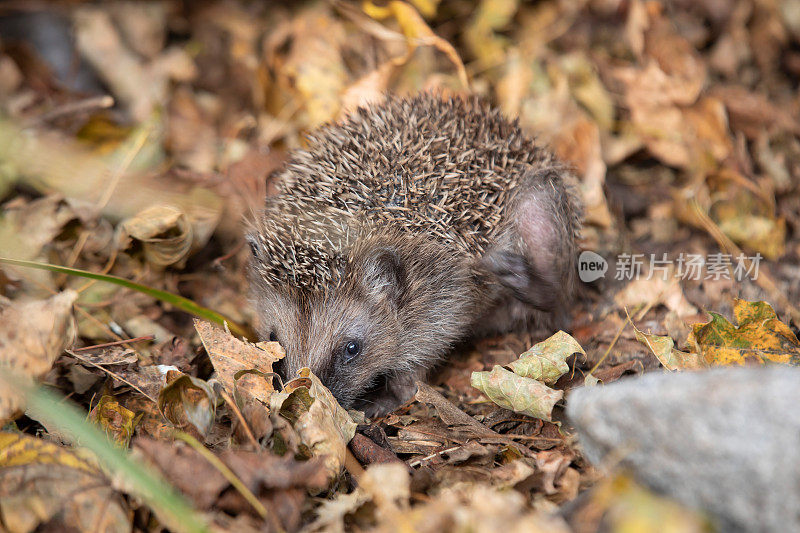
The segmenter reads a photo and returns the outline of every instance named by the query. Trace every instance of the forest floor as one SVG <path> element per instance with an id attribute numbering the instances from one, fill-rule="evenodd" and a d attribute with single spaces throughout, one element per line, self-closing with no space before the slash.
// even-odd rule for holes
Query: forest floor
<path id="1" fill-rule="evenodd" d="M 117 276 L 169 294 L 138 291 L 101 280 L 0 262 L 0 374 L 46 385 L 31 389 L 0 380 L 0 526 L 10 531 L 137 531 L 182 530 L 257 531 L 418 530 L 584 532 L 603 530 L 703 530 L 706 518 L 650 492 L 611 465 L 589 465 L 564 413 L 571 389 L 653 371 L 762 362 L 777 330 L 787 342 L 773 359 L 797 364 L 800 276 L 800 1 L 786 1 L 494 0 L 419 0 L 379 2 L 186 2 L 167 0 L 156 2 L 0 2 L 0 257 Z M 413 94 L 425 89 L 451 96 L 480 94 L 575 169 L 585 210 L 582 257 L 607 266 L 600 278 L 586 268 L 569 334 L 540 347 L 557 372 L 536 382 L 558 401 L 535 413 L 520 392 L 519 374 L 475 388 L 495 367 L 506 367 L 554 332 L 517 332 L 462 345 L 412 401 L 388 416 L 368 422 L 343 410 L 312 375 L 276 392 L 266 374 L 278 347 L 242 343 L 186 312 L 192 301 L 201 320 L 227 319 L 230 332 L 240 338 L 255 326 L 245 269 L 251 253 L 244 241 L 244 221 L 275 189 L 274 175 L 308 132 L 388 93 Z M 114 445 L 81 436 L 87 424 L 64 415 L 47 391 L 69 399 Z M 770 313 L 769 302 L 777 320 L 742 333 L 751 313 Z M 152 492 L 152 475 L 164 492 Z"/>

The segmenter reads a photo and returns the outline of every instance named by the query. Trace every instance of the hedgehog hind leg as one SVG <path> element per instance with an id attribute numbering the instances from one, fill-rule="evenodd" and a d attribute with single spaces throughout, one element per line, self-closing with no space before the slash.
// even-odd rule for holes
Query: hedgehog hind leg
<path id="1" fill-rule="evenodd" d="M 555 281 L 548 276 L 546 272 L 540 272 L 525 254 L 515 251 L 500 249 L 493 249 L 484 258 L 484 263 L 492 273 L 497 281 L 511 292 L 514 297 L 526 304 L 543 311 L 548 311 L 558 304 L 558 287 Z"/>
<path id="2" fill-rule="evenodd" d="M 574 293 L 576 272 L 575 260 L 579 210 L 575 195 L 565 181 L 565 171 L 557 167 L 549 167 L 528 172 L 523 178 L 511 211 L 507 230 L 494 249 L 490 250 L 483 259 L 484 264 L 497 280 L 515 299 L 532 308 L 550 315 L 549 324 L 564 327 L 569 323 L 569 307 Z M 543 315 L 534 311 L 533 316 Z"/>

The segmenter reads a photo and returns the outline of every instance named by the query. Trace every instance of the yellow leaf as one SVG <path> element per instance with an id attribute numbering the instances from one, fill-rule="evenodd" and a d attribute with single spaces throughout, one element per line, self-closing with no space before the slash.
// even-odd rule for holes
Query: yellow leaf
<path id="1" fill-rule="evenodd" d="M 697 533 L 710 530 L 706 520 L 698 513 L 684 507 L 673 501 L 655 494 L 639 485 L 627 475 L 618 473 L 601 481 L 590 493 L 591 505 L 595 512 L 603 516 L 602 522 L 610 532 L 626 533 L 654 531 L 680 533 Z"/>
<path id="2" fill-rule="evenodd" d="M 408 50 L 405 59 L 409 58 L 417 47 L 430 45 L 444 53 L 456 68 L 460 81 L 465 88 L 469 87 L 468 79 L 465 68 L 461 59 L 454 47 L 447 41 L 437 36 L 430 28 L 416 9 L 410 4 L 397 0 L 391 0 L 385 7 L 376 5 L 370 1 L 363 2 L 362 7 L 365 13 L 376 20 L 383 20 L 393 16 L 407 39 Z"/>
<path id="3" fill-rule="evenodd" d="M 89 418 L 95 423 L 105 430 L 109 437 L 118 445 L 126 449 L 132 437 L 137 420 L 136 414 L 118 403 L 112 396 L 104 395 L 99 401 L 89 414 Z"/>
<path id="4" fill-rule="evenodd" d="M 566 360 L 573 354 L 580 353 L 586 356 L 585 352 L 578 342 L 571 336 L 563 331 L 559 331 L 547 339 L 535 345 L 525 352 L 515 361 L 508 365 L 513 372 L 523 377 L 539 380 L 549 384 L 555 383 L 561 376 L 569 370 Z"/>
<path id="5" fill-rule="evenodd" d="M 482 0 L 464 33 L 464 37 L 471 51 L 484 66 L 494 66 L 504 61 L 509 40 L 495 33 L 509 24 L 520 6 L 518 0 Z"/>
<path id="6" fill-rule="evenodd" d="M 716 313 L 710 313 L 712 318 L 708 323 L 693 325 L 687 341 L 692 350 L 703 357 L 707 365 L 719 365 L 744 364 L 748 359 L 763 363 L 768 361 L 796 365 L 800 364 L 800 343 L 790 328 L 778 319 L 772 307 L 767 302 L 753 302 L 737 299 L 734 305 L 734 316 L 739 326 L 735 326 L 724 317 Z"/>
<path id="7" fill-rule="evenodd" d="M 130 519 L 121 499 L 98 468 L 87 456 L 68 448 L 25 435 L 0 431 L 0 516 L 6 532 L 28 532 L 46 524 L 50 530 L 126 532 L 131 531 Z"/>
<path id="8" fill-rule="evenodd" d="M 635 335 L 637 340 L 649 348 L 663 366 L 669 370 L 695 369 L 707 366 L 702 358 L 698 354 L 683 352 L 674 348 L 674 343 L 673 339 L 667 336 L 659 336 L 651 334 L 645 334 L 635 326 L 629 316 L 628 319 L 634 329 Z"/>
<path id="9" fill-rule="evenodd" d="M 769 259 L 776 259 L 785 252 L 786 228 L 785 220 L 776 214 L 774 193 L 768 187 L 760 187 L 732 169 L 722 169 L 708 179 L 711 190 L 711 202 L 708 211 L 710 217 L 731 240 L 751 250 L 759 252 Z"/>

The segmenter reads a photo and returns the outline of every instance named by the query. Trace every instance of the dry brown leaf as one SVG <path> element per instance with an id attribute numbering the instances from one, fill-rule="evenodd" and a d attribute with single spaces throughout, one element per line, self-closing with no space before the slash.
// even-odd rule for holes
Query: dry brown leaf
<path id="1" fill-rule="evenodd" d="M 217 394 L 212 385 L 198 378 L 170 370 L 167 374 L 167 384 L 158 394 L 158 406 L 163 416 L 175 426 L 203 440 L 207 438 L 214 424 L 216 415 Z"/>
<path id="2" fill-rule="evenodd" d="M 704 360 L 697 354 L 683 352 L 675 348 L 673 339 L 668 336 L 660 336 L 642 332 L 632 322 L 629 317 L 628 319 L 633 327 L 635 334 L 637 340 L 646 346 L 666 369 L 671 370 L 686 370 L 701 369 L 706 367 Z"/>
<path id="3" fill-rule="evenodd" d="M 514 442 L 482 424 L 454 405 L 438 392 L 427 384 L 421 382 L 417 382 L 418 391 L 415 396 L 416 401 L 432 404 L 436 409 L 440 419 L 446 424 L 463 433 L 471 437 L 477 438 L 481 438 L 483 442 L 499 442 L 503 443 Z"/>
<path id="4" fill-rule="evenodd" d="M 671 269 L 665 273 L 652 272 L 652 278 L 642 277 L 629 282 L 620 292 L 615 295 L 615 301 L 619 306 L 633 309 L 642 306 L 653 306 L 661 303 L 681 317 L 685 317 L 697 314 L 697 309 L 685 298 L 680 282 L 680 278 L 675 275 L 674 271 Z"/>
<path id="5" fill-rule="evenodd" d="M 4 205 L 0 214 L 0 248 L 3 256 L 23 260 L 31 260 L 37 258 L 44 247 L 55 238 L 67 222 L 77 217 L 72 208 L 67 205 L 58 196 L 48 196 L 25 203 L 18 202 L 14 205 Z"/>
<path id="6" fill-rule="evenodd" d="M 665 163 L 673 166 L 685 168 L 706 168 L 715 162 L 722 160 L 731 152 L 732 146 L 727 134 L 727 119 L 724 109 L 719 101 L 709 97 L 696 102 L 687 95 L 698 95 L 704 79 L 671 78 L 659 68 L 656 62 L 650 61 L 645 68 L 622 67 L 615 72 L 625 87 L 625 103 L 630 111 L 634 129 L 650 151 Z"/>
<path id="7" fill-rule="evenodd" d="M 307 367 L 299 370 L 299 377 L 289 382 L 282 392 L 273 393 L 270 399 L 270 410 L 275 413 L 279 413 L 290 422 L 312 455 L 322 460 L 328 479 L 332 481 L 339 476 L 344 465 L 347 445 L 355 433 L 356 424 L 345 409 L 341 407 L 333 395 Z"/>
<path id="8" fill-rule="evenodd" d="M 237 339 L 217 326 L 195 318 L 194 325 L 217 373 L 218 378 L 227 392 L 235 398 L 241 394 L 248 398 L 256 399 L 265 405 L 269 405 L 270 397 L 275 390 L 272 384 L 273 364 L 286 356 L 283 348 L 276 342 L 261 342 L 254 344 Z M 248 372 L 253 370 L 257 373 Z"/>
<path id="9" fill-rule="evenodd" d="M 662 15 L 660 7 L 650 2 L 646 8 L 648 19 L 646 23 L 642 19 L 641 6 L 635 5 L 630 16 L 637 19 L 634 26 L 644 34 L 643 64 L 639 66 L 624 66 L 614 69 L 614 74 L 624 88 L 624 104 L 631 112 L 632 125 L 651 153 L 669 165 L 702 170 L 725 158 L 732 148 L 727 131 L 727 118 L 724 108 L 718 100 L 709 97 L 698 99 L 707 77 L 705 62 L 687 40 L 675 31 L 671 22 Z M 640 43 L 634 33 L 633 48 L 637 49 Z"/>
<path id="10" fill-rule="evenodd" d="M 181 265 L 191 249 L 193 242 L 193 232 L 187 216 L 179 209 L 168 206 L 154 206 L 146 209 L 136 215 L 121 222 L 117 229 L 117 245 L 122 249 L 128 248 L 134 240 L 142 243 L 145 259 L 151 264 L 160 267 L 176 264 Z"/>
<path id="11" fill-rule="evenodd" d="M 751 139 L 757 138 L 762 131 L 777 128 L 787 130 L 795 135 L 800 135 L 800 122 L 791 113 L 787 113 L 776 103 L 770 101 L 769 97 L 737 85 L 717 85 L 709 90 L 711 95 L 724 103 L 730 115 L 731 123 L 735 130 L 741 131 Z"/>
<path id="12" fill-rule="evenodd" d="M 300 124 L 303 129 L 309 129 L 335 118 L 340 108 L 340 99 L 349 77 L 342 57 L 341 48 L 346 39 L 345 31 L 340 22 L 332 16 L 329 8 L 323 3 L 315 3 L 295 14 L 291 21 L 279 31 L 270 36 L 267 43 L 269 61 L 276 76 L 275 87 L 284 99 L 295 102 L 297 106 L 305 111 Z M 275 110 L 276 115 L 281 111 Z"/>
<path id="13" fill-rule="evenodd" d="M 45 300 L 4 302 L 0 299 L 0 372 L 13 374 L 16 379 L 32 380 L 41 377 L 50 370 L 55 360 L 74 340 L 75 326 L 72 314 L 72 306 L 78 294 L 73 291 L 65 291 Z M 23 409 L 23 401 L 21 397 L 13 393 L 9 387 L 0 387 L 0 426 Z"/>

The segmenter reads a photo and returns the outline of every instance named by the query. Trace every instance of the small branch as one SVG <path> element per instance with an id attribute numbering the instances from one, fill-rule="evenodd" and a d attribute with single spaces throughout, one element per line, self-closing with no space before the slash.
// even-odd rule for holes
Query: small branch
<path id="1" fill-rule="evenodd" d="M 56 107 L 51 110 L 29 120 L 24 127 L 34 127 L 64 116 L 89 112 L 101 109 L 107 109 L 113 107 L 115 103 L 113 97 L 106 95 L 102 95 L 64 104 Z"/>
<path id="2" fill-rule="evenodd" d="M 154 335 L 149 335 L 138 337 L 130 339 L 126 339 L 100 344 L 78 348 L 72 349 L 72 352 L 79 352 L 108 347 L 120 345 L 130 343 L 154 339 Z"/>

